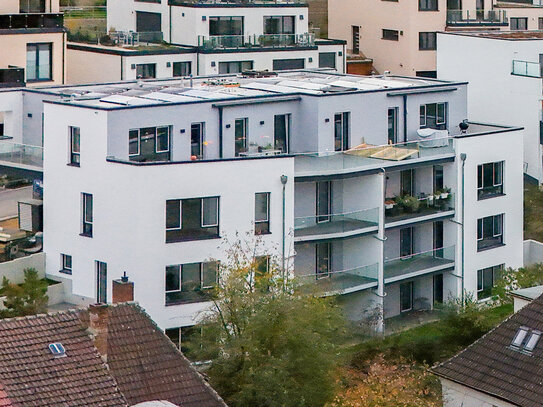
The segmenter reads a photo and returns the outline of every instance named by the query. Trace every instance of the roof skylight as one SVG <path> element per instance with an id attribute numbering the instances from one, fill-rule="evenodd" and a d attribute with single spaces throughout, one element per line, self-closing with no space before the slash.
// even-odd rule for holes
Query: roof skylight
<path id="1" fill-rule="evenodd" d="M 527 327 L 521 326 L 518 330 L 513 339 L 510 345 L 517 350 L 526 352 L 530 353 L 534 350 L 538 343 L 543 332 L 537 330 L 533 330 Z"/>

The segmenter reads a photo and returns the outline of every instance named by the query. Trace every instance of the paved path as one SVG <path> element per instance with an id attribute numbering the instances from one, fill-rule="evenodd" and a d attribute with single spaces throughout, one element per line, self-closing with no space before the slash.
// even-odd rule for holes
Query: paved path
<path id="1" fill-rule="evenodd" d="M 30 199 L 32 196 L 32 185 L 27 187 L 12 189 L 0 190 L 0 219 L 8 217 L 18 216 L 18 201 L 24 199 Z"/>

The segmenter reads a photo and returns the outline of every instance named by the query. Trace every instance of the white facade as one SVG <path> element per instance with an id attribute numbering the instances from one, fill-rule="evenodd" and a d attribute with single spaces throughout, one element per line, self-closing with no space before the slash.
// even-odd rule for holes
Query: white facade
<path id="1" fill-rule="evenodd" d="M 20 91 L 19 96 L 44 112 L 44 247 L 48 275 L 72 281 L 72 295 L 111 302 L 111 283 L 126 273 L 135 288 L 135 298 L 163 329 L 195 325 L 209 304 L 205 299 L 166 303 L 165 272 L 167 266 L 205 262 L 211 259 L 225 260 L 223 241 L 234 239 L 236 233 L 254 235 L 255 193 L 269 192 L 269 234 L 261 235 L 265 253 L 277 257 L 285 256 L 285 263 L 294 265 L 294 275 L 327 295 L 337 295 L 352 320 L 363 320 L 379 308 L 387 319 L 411 310 L 432 308 L 434 303 L 461 295 L 462 288 L 478 296 L 480 270 L 499 265 L 516 268 L 522 264 L 522 129 L 473 123 L 463 135 L 456 124 L 467 118 L 466 83 L 391 77 L 362 77 L 303 71 L 262 78 L 232 76 L 194 79 L 191 88 L 188 80 L 129 82 Z M 166 201 L 218 197 L 218 235 L 203 240 L 190 237 L 166 243 Z M 141 156 L 143 143 L 129 144 L 130 130 L 141 129 L 139 134 L 158 134 L 157 127 L 168 128 L 167 156 Z M 443 138 L 433 141 L 419 139 L 421 105 L 431 110 L 436 103 L 444 108 Z M 494 162 L 503 163 L 501 190 L 478 200 L 478 166 Z M 423 205 L 419 210 L 394 213 L 385 202 L 407 194 Z M 92 194 L 92 237 L 86 236 L 82 208 L 82 194 Z M 489 234 L 488 224 L 478 240 L 478 220 L 503 214 L 501 226 Z M 106 296 L 99 296 L 96 262 L 107 263 Z M 79 128 L 80 147 L 75 166 L 70 142 L 71 128 Z M 235 149 L 241 119 L 245 117 L 243 150 Z M 72 256 L 72 275 L 62 270 L 62 255 Z M 192 139 L 193 124 L 205 123 L 202 139 Z M 281 154 L 281 134 L 288 134 L 288 155 Z M 287 176 L 284 199 L 285 209 L 283 241 L 283 175 Z M 388 126 L 391 110 L 396 113 L 394 131 Z M 426 115 L 427 125 L 431 127 L 432 115 Z M 389 139 L 399 144 L 387 146 Z"/>
<path id="2" fill-rule="evenodd" d="M 538 33 L 522 35 L 510 33 L 465 33 L 439 33 L 437 63 L 439 79 L 469 81 L 468 108 L 470 117 L 475 117 L 479 120 L 501 124 L 511 124 L 524 127 L 524 169 L 527 174 L 541 182 L 543 178 L 542 161 L 542 148 L 540 142 L 540 134 L 543 91 L 540 70 L 540 55 L 543 51 L 543 37 Z M 462 49 L 460 58 L 457 50 Z"/>

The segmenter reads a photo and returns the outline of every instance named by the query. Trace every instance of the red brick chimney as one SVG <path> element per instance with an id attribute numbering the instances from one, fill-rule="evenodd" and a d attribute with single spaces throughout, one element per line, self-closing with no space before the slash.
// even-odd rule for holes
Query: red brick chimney
<path id="1" fill-rule="evenodd" d="M 107 361 L 108 339 L 108 330 L 109 308 L 107 304 L 94 304 L 89 306 L 88 312 L 89 320 L 89 324 L 88 329 L 92 335 L 94 344 L 98 351 L 104 361 Z"/>
<path id="2" fill-rule="evenodd" d="M 129 281 L 125 271 L 122 278 L 117 280 L 113 280 L 112 291 L 112 303 L 129 302 L 134 301 L 134 283 Z"/>

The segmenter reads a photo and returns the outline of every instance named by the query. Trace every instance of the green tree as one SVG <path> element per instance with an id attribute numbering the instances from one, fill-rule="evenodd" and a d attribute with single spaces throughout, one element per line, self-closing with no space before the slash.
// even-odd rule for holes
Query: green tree
<path id="1" fill-rule="evenodd" d="M 258 250 L 242 248 L 243 244 L 239 241 L 228 249 L 228 261 L 221 266 L 221 278 L 215 293 L 212 310 L 204 325 L 203 334 L 189 344 L 189 351 L 200 360 L 211 360 L 210 368 L 207 372 L 213 385 L 230 406 L 292 407 L 321 406 L 333 399 L 336 387 L 336 372 L 340 361 L 338 343 L 345 333 L 345 322 L 341 311 L 332 299 L 299 293 L 292 284 L 286 284 L 281 271 L 273 259 L 269 259 L 267 267 L 263 267 L 263 259 L 254 256 Z"/>
<path id="2" fill-rule="evenodd" d="M 39 278 L 38 273 L 35 269 L 31 268 L 24 269 L 24 282 L 20 285 L 11 283 L 6 277 L 3 278 L 1 292 L 5 296 L 4 303 L 5 309 L 0 311 L 0 317 L 4 318 L 31 315 L 46 312 L 47 308 L 48 298 L 46 294 L 48 283 L 44 280 Z"/>
<path id="3" fill-rule="evenodd" d="M 539 263 L 525 267 L 522 267 L 517 270 L 511 268 L 505 269 L 500 278 L 496 283 L 492 291 L 493 294 L 500 303 L 512 303 L 512 298 L 509 294 L 511 291 L 522 288 L 527 288 L 539 285 L 543 285 L 543 264 Z"/>

